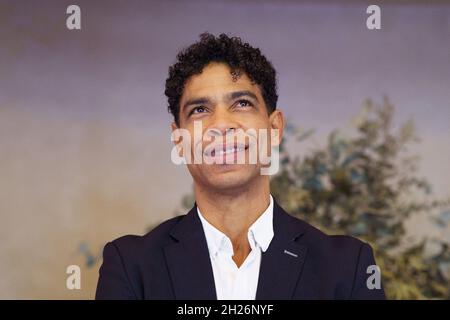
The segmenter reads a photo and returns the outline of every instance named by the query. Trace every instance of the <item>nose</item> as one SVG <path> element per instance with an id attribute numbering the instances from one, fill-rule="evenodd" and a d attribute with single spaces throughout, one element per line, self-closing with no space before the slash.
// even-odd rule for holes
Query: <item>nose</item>
<path id="1" fill-rule="evenodd" d="M 223 135 L 224 136 L 231 133 L 238 128 L 238 124 L 235 118 L 232 113 L 224 107 L 217 106 L 214 113 L 210 118 L 207 125 L 206 129 L 208 135 L 213 136 Z"/>

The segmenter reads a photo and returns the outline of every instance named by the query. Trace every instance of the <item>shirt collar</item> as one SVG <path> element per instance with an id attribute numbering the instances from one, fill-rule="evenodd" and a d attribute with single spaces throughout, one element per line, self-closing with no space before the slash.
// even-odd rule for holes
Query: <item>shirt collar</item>
<path id="1" fill-rule="evenodd" d="M 253 237 L 257 245 L 260 246 L 262 251 L 265 252 L 268 248 L 274 235 L 273 224 L 273 212 L 274 202 L 272 197 L 270 194 L 270 202 L 268 207 L 263 213 L 252 225 L 249 229 L 249 240 L 251 245 L 250 237 Z"/>
<path id="2" fill-rule="evenodd" d="M 270 202 L 267 208 L 255 222 L 249 228 L 247 236 L 252 250 L 256 247 L 260 247 L 263 252 L 267 250 L 274 235 L 273 224 L 273 210 L 274 204 L 272 196 L 270 194 Z M 211 256 L 216 256 L 219 251 L 222 251 L 233 255 L 233 249 L 231 241 L 226 235 L 216 228 L 205 219 L 198 207 L 197 208 L 197 212 L 202 224 L 207 242 L 209 252 Z"/>

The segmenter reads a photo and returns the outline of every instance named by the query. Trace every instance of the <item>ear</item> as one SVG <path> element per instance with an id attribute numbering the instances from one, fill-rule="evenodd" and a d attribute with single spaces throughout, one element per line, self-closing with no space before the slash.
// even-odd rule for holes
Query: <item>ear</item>
<path id="1" fill-rule="evenodd" d="M 182 139 L 182 138 L 180 135 L 178 139 L 173 139 L 173 142 L 175 146 L 177 149 L 178 153 L 180 157 L 183 157 L 183 149 L 180 143 Z M 175 121 L 171 123 L 172 136 L 175 133 L 173 132 L 179 129 L 179 128 Z"/>
<path id="2" fill-rule="evenodd" d="M 172 132 L 177 129 L 178 129 L 178 127 L 175 121 L 174 120 L 171 124 L 171 126 Z"/>
<path id="3" fill-rule="evenodd" d="M 274 129 L 278 130 L 277 141 L 273 141 L 271 142 L 273 146 L 277 146 L 281 144 L 282 139 L 285 126 L 285 121 L 284 116 L 281 110 L 274 110 L 270 115 L 269 117 L 270 127 L 271 130 Z"/>

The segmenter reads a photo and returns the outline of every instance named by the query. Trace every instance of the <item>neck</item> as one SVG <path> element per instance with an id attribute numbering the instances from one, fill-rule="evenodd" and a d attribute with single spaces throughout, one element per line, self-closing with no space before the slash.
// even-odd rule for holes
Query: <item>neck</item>
<path id="1" fill-rule="evenodd" d="M 260 180 L 250 186 L 231 192 L 224 192 L 220 190 L 215 190 L 195 184 L 194 188 L 196 201 L 198 207 L 205 218 L 211 224 L 230 238 L 232 242 L 236 254 L 238 250 L 249 251 L 250 248 L 248 243 L 247 234 L 249 228 L 267 208 L 270 202 L 270 195 L 269 178 L 261 175 Z"/>

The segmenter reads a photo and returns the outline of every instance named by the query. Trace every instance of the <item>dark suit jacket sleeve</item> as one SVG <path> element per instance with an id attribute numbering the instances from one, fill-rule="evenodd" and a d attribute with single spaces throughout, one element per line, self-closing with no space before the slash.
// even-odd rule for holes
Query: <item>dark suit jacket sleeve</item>
<path id="1" fill-rule="evenodd" d="M 385 295 L 383 287 L 379 289 L 369 289 L 367 285 L 367 279 L 374 273 L 367 273 L 367 268 L 371 265 L 376 265 L 375 261 L 371 247 L 367 244 L 363 243 L 360 249 L 355 279 L 353 284 L 353 288 L 351 296 L 352 299 L 362 299 L 366 300 L 371 299 L 385 299 Z"/>
<path id="2" fill-rule="evenodd" d="M 136 296 L 132 288 L 124 265 L 123 260 L 117 247 L 114 243 L 110 242 L 105 245 L 103 252 L 103 262 L 99 272 L 99 278 L 97 286 L 96 295 L 96 300 L 111 299 L 123 300 L 132 299 L 136 299 Z"/>

